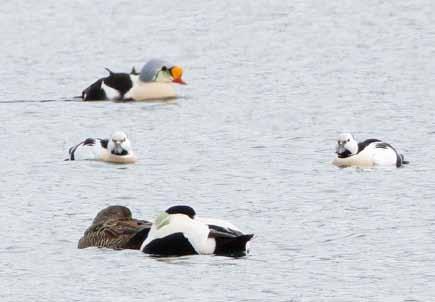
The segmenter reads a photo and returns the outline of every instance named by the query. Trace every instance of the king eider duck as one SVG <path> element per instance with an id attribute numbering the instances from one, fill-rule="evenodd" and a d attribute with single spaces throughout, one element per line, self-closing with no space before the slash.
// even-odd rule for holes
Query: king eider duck
<path id="1" fill-rule="evenodd" d="M 129 140 L 124 132 L 120 131 L 117 131 L 112 134 L 110 139 L 93 138 L 89 138 L 70 148 L 69 151 L 69 160 L 99 160 L 108 162 L 126 164 L 136 162 L 136 157 L 132 150 Z"/>
<path id="2" fill-rule="evenodd" d="M 154 255 L 165 256 L 177 256 L 199 254 L 209 254 L 233 256 L 245 256 L 248 250 L 247 244 L 253 236 L 253 234 L 243 234 L 238 228 L 227 222 L 215 219 L 204 219 L 196 218 L 194 209 L 188 206 L 181 205 L 171 207 L 157 217 L 140 249 L 145 253 Z"/>
<path id="3" fill-rule="evenodd" d="M 410 162 L 404 160 L 404 156 L 398 153 L 396 149 L 392 145 L 377 139 L 369 139 L 358 143 L 350 133 L 344 133 L 339 135 L 337 142 L 336 151 L 337 157 L 333 162 L 336 166 L 343 167 L 353 166 L 366 167 L 377 165 L 396 165 L 394 166 L 399 167 Z"/>
<path id="4" fill-rule="evenodd" d="M 168 99 L 176 97 L 176 92 L 171 83 L 186 84 L 182 78 L 183 71 L 181 67 L 171 64 L 161 60 L 153 59 L 144 65 L 140 73 L 137 73 L 134 67 L 130 73 L 116 73 L 106 68 L 109 73 L 107 77 L 98 79 L 97 81 L 82 91 L 82 98 L 84 101 L 103 100 L 109 100 L 124 101 L 133 100 Z"/>
<path id="5" fill-rule="evenodd" d="M 151 223 L 146 221 L 132 218 L 132 213 L 127 207 L 121 206 L 110 206 L 100 211 L 94 219 L 91 226 L 86 230 L 82 238 L 79 240 L 78 247 L 80 249 L 91 247 L 102 247 L 114 249 L 134 249 L 138 250 L 145 239 L 151 226 Z"/>

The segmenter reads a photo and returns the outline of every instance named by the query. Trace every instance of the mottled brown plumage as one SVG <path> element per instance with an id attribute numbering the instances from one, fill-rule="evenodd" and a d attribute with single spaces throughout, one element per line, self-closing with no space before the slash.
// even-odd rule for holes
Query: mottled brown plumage
<path id="1" fill-rule="evenodd" d="M 92 224 L 85 232 L 83 236 L 79 241 L 78 246 L 79 249 L 90 247 L 102 247 L 114 249 L 139 249 L 141 244 L 145 239 L 151 226 L 151 223 L 146 221 L 132 218 L 131 212 L 127 207 L 119 206 L 110 206 L 100 211 L 94 219 Z"/>

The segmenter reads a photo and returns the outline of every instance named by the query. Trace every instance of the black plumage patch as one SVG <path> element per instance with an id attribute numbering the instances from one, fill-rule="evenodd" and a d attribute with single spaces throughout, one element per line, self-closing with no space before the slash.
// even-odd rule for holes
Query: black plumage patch
<path id="1" fill-rule="evenodd" d="M 380 140 L 376 139 L 368 139 L 362 142 L 358 143 L 358 152 L 356 153 L 360 153 L 363 150 L 369 145 L 372 143 L 376 142 L 380 142 Z"/>
<path id="2" fill-rule="evenodd" d="M 107 96 L 105 92 L 102 88 L 102 83 L 118 91 L 120 95 L 119 100 L 122 100 L 125 94 L 132 88 L 133 84 L 131 79 L 130 74 L 124 73 L 117 73 L 113 72 L 106 68 L 109 72 L 109 76 L 99 79 L 88 87 L 82 91 L 82 98 L 84 101 L 99 100 L 107 100 Z M 136 74 L 134 69 L 131 74 Z"/>
<path id="3" fill-rule="evenodd" d="M 346 158 L 353 155 L 352 154 L 349 150 L 346 149 L 344 152 L 340 153 L 337 154 L 337 157 L 340 158 Z"/>
<path id="4" fill-rule="evenodd" d="M 96 142 L 96 140 L 92 138 L 87 138 L 84 142 L 83 140 L 83 145 L 88 146 L 94 146 Z"/>
<path id="5" fill-rule="evenodd" d="M 139 74 L 136 70 L 134 66 L 133 66 L 131 71 L 130 74 L 135 75 L 139 75 Z"/>
<path id="6" fill-rule="evenodd" d="M 120 95 L 119 99 L 122 100 L 125 94 L 132 88 L 133 84 L 129 74 L 125 73 L 116 73 L 110 72 L 109 76 L 103 79 L 104 84 L 116 90 L 120 93 Z"/>
<path id="7" fill-rule="evenodd" d="M 142 244 L 146 239 L 150 230 L 151 226 L 151 224 L 150 223 L 149 227 L 145 227 L 145 228 L 138 232 L 130 239 L 126 245 L 127 247 L 125 248 L 136 249 L 140 249 L 140 248 Z"/>
<path id="8" fill-rule="evenodd" d="M 209 237 L 213 237 L 213 234 L 219 233 L 220 234 L 226 234 L 229 236 L 235 237 L 238 236 L 243 235 L 243 233 L 239 231 L 231 229 L 232 228 L 226 228 L 219 226 L 210 224 L 208 226 L 211 231 Z"/>
<path id="9" fill-rule="evenodd" d="M 383 143 L 380 143 L 376 144 L 375 148 L 383 149 L 392 148 L 391 145 L 381 142 Z"/>
<path id="10" fill-rule="evenodd" d="M 162 238 L 154 239 L 148 244 L 144 247 L 143 252 L 150 254 L 164 256 L 175 256 L 192 255 L 197 253 L 187 238 L 181 233 L 175 233 Z"/>
<path id="11" fill-rule="evenodd" d="M 101 147 L 105 149 L 109 148 L 108 147 L 108 144 L 109 140 L 107 139 L 99 139 Z"/>
<path id="12" fill-rule="evenodd" d="M 75 160 L 75 152 L 79 146 L 80 146 L 84 143 L 82 142 L 70 148 L 69 151 L 70 158 L 68 159 L 72 160 Z"/>
<path id="13" fill-rule="evenodd" d="M 193 208 L 189 206 L 183 205 L 176 205 L 178 206 L 173 206 L 167 209 L 166 212 L 166 213 L 171 214 L 183 214 L 189 216 L 192 220 L 196 214 Z"/>
<path id="14" fill-rule="evenodd" d="M 75 154 L 74 154 L 76 150 L 80 144 L 79 144 L 75 146 L 74 146 L 69 149 L 69 160 L 75 160 Z"/>
<path id="15" fill-rule="evenodd" d="M 410 162 L 404 159 L 404 155 L 402 154 L 400 154 L 402 160 L 402 164 L 409 164 Z"/>
<path id="16" fill-rule="evenodd" d="M 123 156 L 128 155 L 128 151 L 127 151 L 123 149 L 122 152 L 119 153 L 114 150 L 111 151 L 111 154 L 116 155 Z"/>
<path id="17" fill-rule="evenodd" d="M 229 237 L 219 236 L 215 237 L 216 245 L 214 254 L 219 255 L 233 256 L 237 257 L 246 255 L 246 245 L 249 240 L 251 240 L 254 235 L 252 234 L 245 234 L 247 235 L 242 235 L 235 237 Z"/>
<path id="18" fill-rule="evenodd" d="M 104 91 L 101 87 L 102 82 L 104 78 L 101 78 L 82 91 L 82 97 L 83 101 L 101 100 L 105 100 L 108 98 L 107 97 Z"/>

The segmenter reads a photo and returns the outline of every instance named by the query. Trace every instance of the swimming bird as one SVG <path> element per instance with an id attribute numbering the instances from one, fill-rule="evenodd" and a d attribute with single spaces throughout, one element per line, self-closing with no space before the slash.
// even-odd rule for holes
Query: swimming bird
<path id="1" fill-rule="evenodd" d="M 212 219 L 203 219 L 197 218 L 194 209 L 189 206 L 183 205 L 179 205 L 170 207 L 156 218 L 146 239 L 142 244 L 141 249 L 144 253 L 165 256 L 176 256 L 198 254 L 210 254 L 234 256 L 239 256 L 246 255 L 247 251 L 247 244 L 252 238 L 254 234 L 244 234 L 240 230 L 230 223 L 222 220 Z"/>
<path id="2" fill-rule="evenodd" d="M 151 227 L 151 223 L 143 220 L 134 219 L 130 210 L 127 207 L 115 205 L 117 206 L 110 206 L 100 211 L 94 219 L 91 226 L 87 229 L 78 244 L 78 248 L 81 249 L 89 247 L 102 247 L 114 249 L 136 249 L 138 250 L 145 239 Z"/>
<path id="3" fill-rule="evenodd" d="M 392 145 L 377 139 L 369 139 L 358 143 L 350 133 L 343 133 L 339 135 L 337 142 L 336 151 L 337 157 L 332 163 L 339 167 L 356 166 L 364 167 L 378 165 L 395 165 L 396 167 L 400 167 L 404 164 L 408 164 L 409 162 L 404 160 L 404 156 L 398 153 L 396 149 Z"/>
<path id="4" fill-rule="evenodd" d="M 132 150 L 130 142 L 125 133 L 121 131 L 117 131 L 112 134 L 110 139 L 93 138 L 89 138 L 74 146 L 69 149 L 69 160 L 98 160 L 115 163 L 134 163 L 136 160 L 136 156 Z"/>
<path id="5" fill-rule="evenodd" d="M 136 72 L 134 67 L 130 73 L 116 73 L 106 68 L 109 73 L 107 77 L 99 79 L 88 87 L 82 93 L 82 98 L 84 101 L 99 100 L 132 100 L 167 99 L 176 97 L 176 92 L 171 83 L 186 84 L 182 78 L 183 70 L 180 66 L 174 65 L 158 59 L 152 59 L 143 66 L 140 73 Z"/>

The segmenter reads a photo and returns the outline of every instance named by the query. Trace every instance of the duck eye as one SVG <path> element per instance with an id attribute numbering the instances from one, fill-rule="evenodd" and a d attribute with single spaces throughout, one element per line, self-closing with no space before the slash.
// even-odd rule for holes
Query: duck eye
<path id="1" fill-rule="evenodd" d="M 166 65 L 165 67 L 164 65 L 161 69 L 162 71 L 166 71 L 167 69 Z"/>

